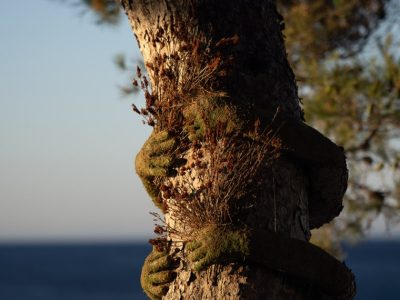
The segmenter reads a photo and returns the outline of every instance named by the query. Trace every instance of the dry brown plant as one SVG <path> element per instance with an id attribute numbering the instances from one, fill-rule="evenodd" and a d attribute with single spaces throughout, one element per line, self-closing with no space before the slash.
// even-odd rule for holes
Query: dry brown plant
<path id="1" fill-rule="evenodd" d="M 155 33 L 150 28 L 146 35 L 155 50 L 153 62 L 145 64 L 149 78 L 143 75 L 141 70 L 138 66 L 136 77 L 133 81 L 133 85 L 141 89 L 146 99 L 146 108 L 139 109 L 134 105 L 132 105 L 133 110 L 142 116 L 144 123 L 154 127 L 159 131 L 166 130 L 172 133 L 181 134 L 180 130 L 184 125 L 184 118 L 182 114 L 184 107 L 191 103 L 195 98 L 200 96 L 210 98 L 226 96 L 215 84 L 217 78 L 224 77 L 227 73 L 232 59 L 224 56 L 224 48 L 237 44 L 240 39 L 236 36 L 222 39 L 216 42 L 209 41 L 199 33 L 187 31 L 190 26 L 184 26 L 185 22 L 191 23 L 191 20 L 176 20 L 172 19 L 166 20 L 158 18 Z M 174 33 L 171 35 L 164 35 L 166 31 Z"/>
<path id="2" fill-rule="evenodd" d="M 172 230 L 183 240 L 191 240 L 195 232 L 209 225 L 226 225 L 235 226 L 240 224 L 240 216 L 243 210 L 252 206 L 252 197 L 260 186 L 260 182 L 257 177 L 262 169 L 267 166 L 279 156 L 280 142 L 272 134 L 270 130 L 250 138 L 235 136 L 220 139 L 215 142 L 205 143 L 200 147 L 191 149 L 188 159 L 188 165 L 180 168 L 178 177 L 162 186 L 164 201 L 168 201 L 168 213 L 176 226 Z M 213 137 L 206 138 L 214 142 Z"/>

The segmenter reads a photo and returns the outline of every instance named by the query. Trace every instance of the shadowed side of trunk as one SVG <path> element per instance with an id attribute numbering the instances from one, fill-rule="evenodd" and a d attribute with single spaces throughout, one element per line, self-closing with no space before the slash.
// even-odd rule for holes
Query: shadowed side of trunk
<path id="1" fill-rule="evenodd" d="M 292 123 L 301 122 L 302 118 L 294 75 L 287 61 L 281 29 L 283 20 L 276 10 L 275 1 L 269 0 L 166 0 L 162 1 L 140 0 L 121 0 L 142 53 L 152 86 L 159 101 L 164 100 L 173 103 L 173 109 L 166 112 L 176 120 L 173 126 L 165 119 L 166 113 L 160 116 L 161 121 L 156 124 L 155 130 L 167 130 L 182 134 L 179 124 L 185 117 L 184 111 L 187 105 L 208 97 L 222 97 L 236 109 L 243 124 L 243 132 L 259 121 L 264 129 L 270 124 L 279 109 L 284 119 L 290 119 Z M 192 271 L 185 249 L 180 243 L 180 239 L 171 235 L 172 242 L 176 242 L 172 249 L 180 259 L 177 275 L 163 299 L 322 299 L 320 294 L 309 283 L 287 275 L 283 272 L 266 268 L 251 261 L 241 261 L 224 265 L 213 265 L 201 272 Z M 284 237 L 307 242 L 310 236 L 309 220 L 309 193 L 310 179 L 296 160 L 282 153 L 273 163 L 261 167 L 257 174 L 257 191 L 252 199 L 242 199 L 243 211 L 236 222 L 250 230 L 263 230 L 276 233 Z M 188 154 L 188 150 L 182 146 L 180 156 L 185 158 Z M 262 247 L 263 240 L 253 245 Z"/>

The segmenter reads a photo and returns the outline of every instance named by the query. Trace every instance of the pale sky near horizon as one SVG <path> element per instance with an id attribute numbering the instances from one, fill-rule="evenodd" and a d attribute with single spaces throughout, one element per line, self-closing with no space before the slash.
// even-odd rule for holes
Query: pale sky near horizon
<path id="1" fill-rule="evenodd" d="M 63 1 L 36 0 L 16 1 L 0 0 L 3 7 L 0 11 L 0 104 L 0 241 L 112 240 L 141 239 L 152 237 L 153 221 L 148 212 L 156 211 L 134 171 L 133 160 L 150 132 L 150 128 L 142 125 L 138 116 L 131 111 L 130 103 L 140 103 L 139 97 L 123 98 L 118 86 L 127 83 L 129 79 L 114 66 L 113 59 L 115 54 L 123 52 L 134 58 L 140 58 L 136 42 L 125 18 L 116 28 L 100 27 L 89 16 L 81 17 L 79 8 L 66 5 Z M 383 227 L 379 225 L 374 229 L 377 234 L 381 233 Z"/>
<path id="2" fill-rule="evenodd" d="M 152 235 L 153 221 L 148 212 L 156 210 L 145 193 L 133 169 L 133 160 L 150 131 L 130 109 L 130 103 L 138 103 L 139 99 L 122 97 L 118 86 L 128 83 L 128 78 L 115 67 L 113 60 L 115 54 L 123 52 L 134 58 L 139 56 L 136 42 L 125 19 L 120 26 L 113 28 L 99 27 L 90 16 L 80 16 L 82 9 L 57 1 L 40 0 L 10 1 L 0 0 L 3 4 L 0 13 L 0 104 L 0 240 L 75 239 L 124 239 L 147 238 Z"/>

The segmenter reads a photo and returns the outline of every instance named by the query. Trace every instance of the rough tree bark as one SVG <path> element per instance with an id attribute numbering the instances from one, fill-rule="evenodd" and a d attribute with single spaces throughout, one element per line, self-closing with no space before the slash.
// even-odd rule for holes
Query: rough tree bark
<path id="1" fill-rule="evenodd" d="M 150 80 L 153 88 L 157 88 L 159 95 L 163 95 L 163 89 L 171 89 L 154 75 L 153 67 L 168 69 L 170 67 L 160 65 L 160 56 L 174 54 L 200 37 L 203 44 L 215 45 L 221 40 L 235 37 L 239 42 L 221 54 L 223 59 L 230 61 L 227 73 L 210 79 L 215 90 L 222 91 L 232 104 L 236 106 L 248 123 L 260 120 L 262 124 L 269 124 L 279 109 L 282 119 L 294 124 L 301 124 L 303 118 L 294 75 L 287 61 L 282 32 L 283 20 L 277 11 L 275 1 L 268 0 L 121 0 L 122 4 L 128 17 L 149 73 Z M 249 228 L 264 230 L 277 233 L 281 236 L 308 242 L 310 235 L 310 222 L 312 227 L 320 226 L 338 214 L 341 208 L 340 204 L 334 203 L 329 216 L 318 218 L 318 211 L 314 213 L 314 219 L 310 220 L 310 189 L 313 180 L 323 180 L 327 178 L 310 178 L 310 174 L 319 174 L 310 168 L 305 168 L 295 152 L 290 155 L 283 155 L 263 171 L 262 183 L 265 188 L 259 191 L 253 204 L 241 218 L 241 223 Z M 322 299 L 321 294 L 308 283 L 275 270 L 269 269 L 252 262 L 212 265 L 207 270 L 195 273 L 190 269 L 185 253 L 179 253 L 181 260 L 176 279 L 171 283 L 168 293 L 162 299 Z M 183 80 L 177 80 L 174 88 L 178 91 L 185 91 Z M 326 155 L 314 149 L 315 157 Z M 208 55 L 207 48 L 197 55 Z M 295 146 L 304 142 L 300 140 L 293 142 Z M 291 131 L 290 126 L 281 132 Z M 183 70 L 189 66 L 182 65 Z M 195 95 L 188 94 L 189 99 Z"/>

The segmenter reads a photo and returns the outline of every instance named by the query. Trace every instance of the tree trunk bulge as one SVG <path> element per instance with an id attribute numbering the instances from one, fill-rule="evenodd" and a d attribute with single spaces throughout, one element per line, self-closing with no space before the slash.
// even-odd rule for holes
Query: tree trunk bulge
<path id="1" fill-rule="evenodd" d="M 177 275 L 163 299 L 330 299 L 318 290 L 322 287 L 330 291 L 330 283 L 318 278 L 322 271 L 312 273 L 313 268 L 318 268 L 310 253 L 315 253 L 307 246 L 310 235 L 310 228 L 318 227 L 338 215 L 341 209 L 341 199 L 346 188 L 347 174 L 343 155 L 338 147 L 302 123 L 303 115 L 299 103 L 294 75 L 287 61 L 282 33 L 283 21 L 273 0 L 121 0 L 122 4 L 128 17 L 145 62 L 153 91 L 157 94 L 157 101 L 170 101 L 172 109 L 162 111 L 154 130 L 168 130 L 180 134 L 179 122 L 191 114 L 185 111 L 188 105 L 199 105 L 206 97 L 222 98 L 231 105 L 243 126 L 236 130 L 250 131 L 252 126 L 275 129 L 274 137 L 278 137 L 282 143 L 280 153 L 268 166 L 262 165 L 257 172 L 258 186 L 252 196 L 251 205 L 241 210 L 239 223 L 255 232 L 275 233 L 270 237 L 267 233 L 251 242 L 258 256 L 269 262 L 270 269 L 251 259 L 240 263 L 215 264 L 200 272 L 192 271 L 185 252 L 179 242 L 182 238 L 179 234 L 170 236 L 181 260 Z M 178 218 L 167 214 L 166 219 L 170 227 L 184 227 Z M 186 158 L 190 166 L 193 150 L 182 147 L 180 157 Z M 216 148 L 207 149 L 200 143 L 200 148 L 208 159 L 213 156 Z M 336 264 L 321 254 L 328 270 L 335 270 Z M 199 174 L 193 173 L 192 180 L 202 184 Z M 178 174 L 170 184 L 187 178 Z M 202 105 L 203 115 L 210 106 Z M 338 276 L 333 275 L 332 280 L 337 280 Z M 321 253 L 316 250 L 315 257 Z"/>

